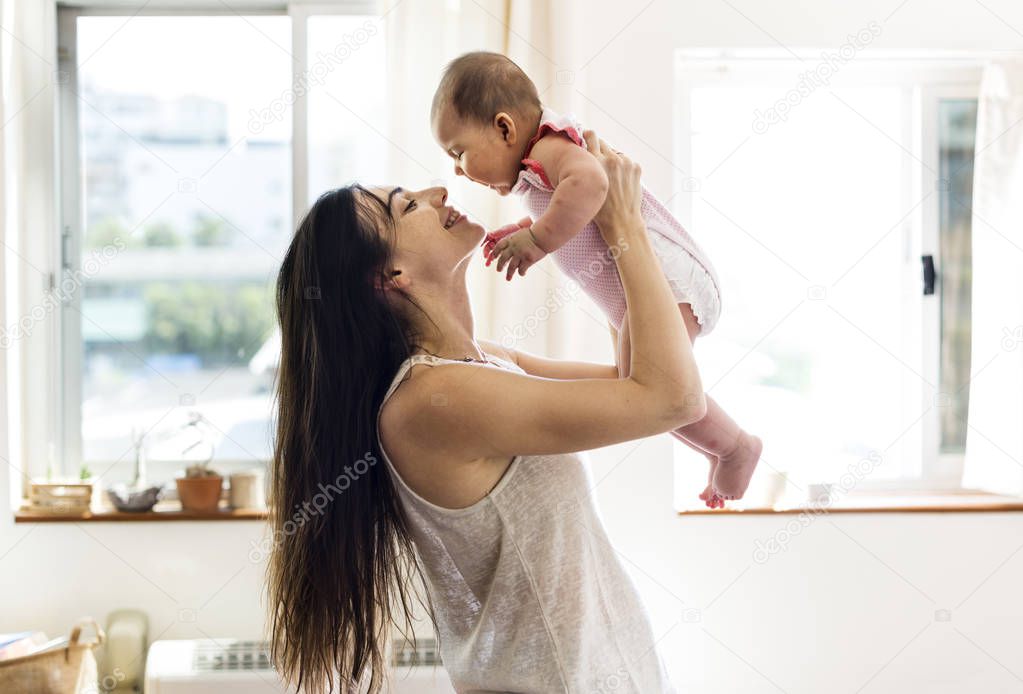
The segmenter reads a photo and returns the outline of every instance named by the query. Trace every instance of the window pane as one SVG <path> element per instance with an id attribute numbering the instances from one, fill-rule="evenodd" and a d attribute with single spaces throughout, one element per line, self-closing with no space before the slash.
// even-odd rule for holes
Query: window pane
<path id="1" fill-rule="evenodd" d="M 921 408 L 919 365 L 904 331 L 918 319 L 918 264 L 910 265 L 904 222 L 911 209 L 903 125 L 907 117 L 902 90 L 896 87 L 835 87 L 817 91 L 793 107 L 785 120 L 764 130 L 754 125 L 755 115 L 785 96 L 792 83 L 700 87 L 691 91 L 691 105 L 692 142 L 693 235 L 709 254 L 723 284 L 723 314 L 715 332 L 696 341 L 696 355 L 707 391 L 746 428 L 764 438 L 765 449 L 756 485 L 770 485 L 772 472 L 785 472 L 796 485 L 787 490 L 797 496 L 807 483 L 838 480 L 849 467 L 877 452 L 882 459 L 872 478 L 901 476 L 919 469 L 919 445 L 908 445 Z M 688 506 L 705 482 L 705 461 L 680 447 L 679 504 Z"/>
<path id="2" fill-rule="evenodd" d="M 96 17 L 79 18 L 77 48 L 80 139 L 84 193 L 82 263 L 87 275 L 81 300 L 83 366 L 81 416 L 84 460 L 96 474 L 104 474 L 112 461 L 122 460 L 114 479 L 130 472 L 132 427 L 151 428 L 153 442 L 182 425 L 191 409 L 203 413 L 216 428 L 216 460 L 265 460 L 269 458 L 271 364 L 261 351 L 273 331 L 272 282 L 291 234 L 291 109 L 285 96 L 291 87 L 290 24 L 288 17 Z M 173 440 L 150 449 L 152 458 L 180 462 L 182 446 Z M 167 479 L 166 471 L 151 470 L 154 480 Z M 106 255 L 94 273 L 87 269 Z"/>
<path id="3" fill-rule="evenodd" d="M 940 379 L 940 392 L 950 394 L 948 407 L 941 408 L 941 453 L 962 453 L 965 449 L 971 355 L 972 194 L 977 108 L 976 100 L 969 99 L 941 100 L 938 110 L 939 120 L 940 201 L 939 237 L 940 265 L 938 272 L 941 304 Z"/>
<path id="4" fill-rule="evenodd" d="M 325 191 L 358 180 L 363 183 L 386 183 L 387 140 L 386 59 L 383 24 L 376 17 L 351 15 L 311 17 L 308 21 L 308 62 L 309 204 Z"/>

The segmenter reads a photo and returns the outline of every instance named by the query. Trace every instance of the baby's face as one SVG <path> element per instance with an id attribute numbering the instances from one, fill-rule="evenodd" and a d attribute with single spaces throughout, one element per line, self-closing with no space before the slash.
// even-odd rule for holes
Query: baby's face
<path id="1" fill-rule="evenodd" d="M 522 144 L 514 126 L 508 127 L 509 117 L 506 122 L 483 125 L 469 122 L 459 117 L 449 108 L 442 108 L 432 124 L 435 139 L 454 161 L 455 174 L 464 176 L 475 182 L 489 187 L 502 195 L 507 195 L 516 182 L 520 166 Z"/>

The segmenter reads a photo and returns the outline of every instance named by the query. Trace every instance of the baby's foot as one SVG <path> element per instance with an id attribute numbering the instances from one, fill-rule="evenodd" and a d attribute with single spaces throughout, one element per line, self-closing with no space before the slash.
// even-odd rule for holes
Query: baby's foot
<path id="1" fill-rule="evenodd" d="M 700 499 L 704 501 L 707 507 L 712 509 L 719 508 L 724 506 L 724 501 L 714 488 L 713 481 L 718 462 L 718 458 L 711 454 L 706 454 L 709 462 L 708 483 L 706 488 L 698 495 Z"/>
<path id="2" fill-rule="evenodd" d="M 741 499 L 746 491 L 761 454 L 763 444 L 760 438 L 742 431 L 732 451 L 718 458 L 718 463 L 714 469 L 712 483 L 713 490 L 723 499 L 730 500 Z"/>

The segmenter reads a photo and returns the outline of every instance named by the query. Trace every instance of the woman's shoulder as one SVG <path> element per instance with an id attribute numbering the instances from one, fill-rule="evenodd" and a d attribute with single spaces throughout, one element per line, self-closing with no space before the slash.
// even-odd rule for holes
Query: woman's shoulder
<path id="1" fill-rule="evenodd" d="M 398 381 L 389 395 L 381 405 L 381 425 L 386 428 L 388 424 L 404 430 L 409 420 L 426 421 L 430 413 L 438 412 L 429 406 L 441 404 L 445 390 L 465 378 L 460 369 L 473 368 L 490 369 L 482 364 L 424 357 L 410 359 L 403 363 L 395 377 Z M 514 350 L 508 350 L 493 342 L 480 340 L 479 343 L 485 354 L 509 362 L 517 367 Z"/>
<path id="2" fill-rule="evenodd" d="M 414 361 L 401 376 L 398 386 L 380 407 L 378 425 L 381 444 L 387 458 L 410 487 L 417 493 L 433 503 L 458 507 L 460 502 L 454 502 L 451 493 L 460 489 L 469 497 L 477 499 L 498 480 L 486 478 L 486 472 L 465 476 L 465 465 L 493 462 L 492 457 L 483 457 L 479 451 L 489 449 L 490 444 L 480 439 L 473 427 L 465 425 L 475 415 L 492 410 L 511 379 L 518 378 L 514 363 L 489 365 L 473 362 L 422 359 Z M 513 355 L 498 346 L 480 344 L 489 359 L 504 359 Z M 488 481 L 483 492 L 471 486 L 481 479 L 480 474 Z M 441 494 L 435 488 L 439 480 L 447 480 L 440 486 L 448 491 Z"/>
<path id="3" fill-rule="evenodd" d="M 420 440 L 430 426 L 431 415 L 437 413 L 430 405 L 438 404 L 437 397 L 445 391 L 436 377 L 444 369 L 428 361 L 411 359 L 403 362 L 395 376 L 395 381 L 380 406 L 378 421 L 379 433 L 384 446 L 391 453 L 392 461 L 397 463 L 401 458 L 400 451 L 404 445 Z"/>

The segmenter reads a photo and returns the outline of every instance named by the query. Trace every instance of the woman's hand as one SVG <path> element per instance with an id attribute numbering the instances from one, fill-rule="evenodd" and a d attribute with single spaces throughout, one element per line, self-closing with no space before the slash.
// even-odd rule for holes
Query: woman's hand
<path id="1" fill-rule="evenodd" d="M 588 151 L 595 156 L 604 168 L 608 177 L 608 190 L 604 204 L 594 219 L 604 240 L 609 246 L 616 245 L 631 232 L 644 228 L 640 211 L 642 191 L 640 183 L 641 167 L 624 155 L 612 149 L 591 130 L 585 130 L 583 135 Z"/>

